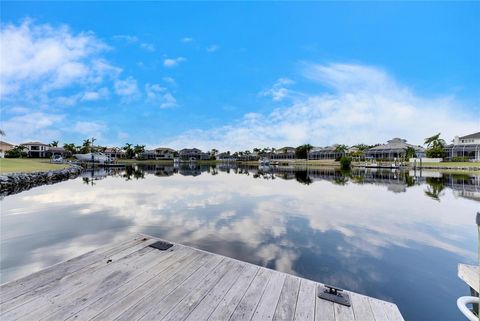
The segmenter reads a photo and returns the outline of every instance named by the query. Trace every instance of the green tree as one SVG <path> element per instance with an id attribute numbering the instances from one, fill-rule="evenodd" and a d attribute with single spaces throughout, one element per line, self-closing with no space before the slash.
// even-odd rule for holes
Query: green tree
<path id="1" fill-rule="evenodd" d="M 71 143 L 67 144 L 64 144 L 63 147 L 65 150 L 66 151 L 72 154 L 75 154 L 77 152 L 77 148 L 76 148 L 75 144 Z"/>
<path id="2" fill-rule="evenodd" d="M 313 147 L 312 145 L 308 144 L 304 144 L 299 146 L 295 149 L 295 157 L 299 159 L 306 159 L 308 158 L 308 154 Z"/>
<path id="3" fill-rule="evenodd" d="M 348 150 L 348 146 L 343 144 L 342 144 L 335 146 L 335 150 L 336 152 L 345 154 L 347 151 Z"/>
<path id="4" fill-rule="evenodd" d="M 91 143 L 90 139 L 85 139 L 87 140 L 84 140 L 82 145 L 80 149 L 80 153 L 84 153 L 82 154 L 89 153 L 91 150 Z"/>
<path id="5" fill-rule="evenodd" d="M 127 142 L 123 148 L 123 149 L 126 153 L 126 158 L 131 159 L 135 156 L 134 149 L 132 148 L 132 144 L 128 143 Z"/>
<path id="6" fill-rule="evenodd" d="M 427 138 L 426 137 L 424 142 L 427 146 L 427 148 L 426 153 L 427 157 L 438 158 L 442 158 L 444 155 L 444 149 L 446 144 L 444 140 L 440 138 L 440 133 L 437 134 Z"/>
<path id="7" fill-rule="evenodd" d="M 26 147 L 21 145 L 16 145 L 18 146 L 15 146 L 11 149 L 5 152 L 5 157 L 8 158 L 18 158 L 27 157 Z"/>
<path id="8" fill-rule="evenodd" d="M 145 145 L 138 145 L 138 144 L 133 147 L 134 153 L 136 155 L 138 155 L 144 152 L 145 152 Z"/>
<path id="9" fill-rule="evenodd" d="M 351 164 L 352 160 L 351 158 L 346 156 L 342 156 L 340 159 L 340 165 L 342 170 L 349 170 L 351 168 Z"/>
<path id="10" fill-rule="evenodd" d="M 59 141 L 51 141 L 53 142 L 48 145 L 51 147 L 58 147 Z"/>
<path id="11" fill-rule="evenodd" d="M 405 149 L 405 156 L 406 160 L 409 160 L 411 158 L 415 158 L 416 156 L 416 152 L 414 148 L 410 146 Z"/>
<path id="12" fill-rule="evenodd" d="M 6 134 L 4 133 L 6 132 L 1 129 L 0 130 L 0 136 L 5 136 Z"/>

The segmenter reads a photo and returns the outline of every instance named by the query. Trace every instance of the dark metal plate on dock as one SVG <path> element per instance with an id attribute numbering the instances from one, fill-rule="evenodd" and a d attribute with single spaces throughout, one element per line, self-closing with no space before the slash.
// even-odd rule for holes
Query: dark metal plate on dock
<path id="1" fill-rule="evenodd" d="M 326 300 L 339 304 L 349 307 L 351 306 L 349 295 L 342 290 L 342 289 L 327 285 L 323 286 L 319 285 L 317 289 L 317 296 L 322 299 Z"/>
<path id="2" fill-rule="evenodd" d="M 173 244 L 162 241 L 159 241 L 154 243 L 148 246 L 159 250 L 164 251 L 172 247 L 173 245 Z"/>

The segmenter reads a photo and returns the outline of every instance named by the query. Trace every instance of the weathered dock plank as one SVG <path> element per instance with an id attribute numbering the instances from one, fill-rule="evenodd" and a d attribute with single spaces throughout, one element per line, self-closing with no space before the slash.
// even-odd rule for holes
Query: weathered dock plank
<path id="1" fill-rule="evenodd" d="M 459 264 L 458 267 L 458 276 L 473 289 L 478 293 L 480 293 L 480 267 L 478 266 L 463 264 Z"/>
<path id="2" fill-rule="evenodd" d="M 205 321 L 231 321 L 240 320 L 263 321 L 320 321 L 339 321 L 343 320 L 364 321 L 404 321 L 397 307 L 391 303 L 350 292 L 352 306 L 348 307 L 318 298 L 316 293 L 319 283 L 177 244 L 164 251 L 150 246 L 159 239 L 141 235 L 85 254 L 12 282 L 0 286 L 0 320 L 5 321 L 31 321 L 66 320 L 71 321 L 120 320 Z"/>

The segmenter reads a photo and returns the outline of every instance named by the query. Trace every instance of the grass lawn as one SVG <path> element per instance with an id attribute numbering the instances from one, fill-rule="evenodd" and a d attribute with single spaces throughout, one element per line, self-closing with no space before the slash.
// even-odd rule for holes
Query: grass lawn
<path id="1" fill-rule="evenodd" d="M 444 162 L 436 163 L 424 162 L 423 161 L 422 166 L 442 167 L 476 167 L 480 166 L 480 163 L 478 162 Z M 417 165 L 419 165 L 419 162 L 417 162 Z"/>
<path id="2" fill-rule="evenodd" d="M 9 173 L 16 172 L 14 173 L 24 172 L 47 171 L 49 170 L 60 169 L 68 167 L 68 164 L 53 164 L 49 163 L 49 159 L 31 159 L 9 158 L 0 158 L 0 173 Z"/>

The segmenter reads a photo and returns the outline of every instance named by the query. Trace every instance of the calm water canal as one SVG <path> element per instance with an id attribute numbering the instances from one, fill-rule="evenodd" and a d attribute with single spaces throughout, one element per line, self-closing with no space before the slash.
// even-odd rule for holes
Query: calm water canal
<path id="1" fill-rule="evenodd" d="M 178 168 L 166 166 L 136 166 L 114 171 L 87 172 L 77 179 L 40 187 L 5 197 L 1 201 L 1 284 L 101 246 L 105 243 L 126 238 L 130 233 L 141 232 L 337 286 L 397 303 L 406 320 L 463 320 L 456 307 L 456 297 L 469 294 L 468 287 L 457 278 L 457 263 L 477 264 L 477 234 L 475 216 L 480 207 L 480 176 L 467 175 L 455 176 L 435 172 L 363 171 L 359 170 L 343 173 L 328 168 L 296 170 L 289 168 L 240 168 L 224 166 L 208 167 L 192 165 Z"/>

